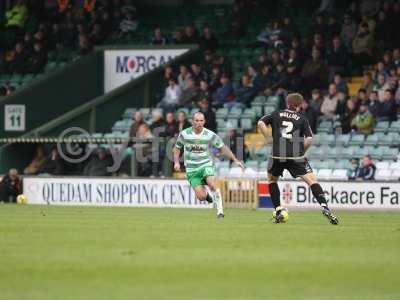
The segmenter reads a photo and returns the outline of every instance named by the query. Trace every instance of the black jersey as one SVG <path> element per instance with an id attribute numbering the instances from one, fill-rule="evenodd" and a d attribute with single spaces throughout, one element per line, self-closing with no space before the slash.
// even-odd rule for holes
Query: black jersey
<path id="1" fill-rule="evenodd" d="M 304 156 L 304 137 L 312 137 L 312 131 L 306 118 L 301 114 L 295 111 L 287 110 L 282 110 L 280 111 L 276 111 L 261 118 L 261 120 L 267 125 L 271 125 L 272 129 L 273 145 L 273 158 L 298 158 Z"/>

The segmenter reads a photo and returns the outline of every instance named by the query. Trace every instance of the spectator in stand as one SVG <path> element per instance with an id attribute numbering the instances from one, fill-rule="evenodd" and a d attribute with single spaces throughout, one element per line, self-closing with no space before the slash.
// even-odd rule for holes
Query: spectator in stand
<path id="1" fill-rule="evenodd" d="M 27 72 L 30 73 L 39 73 L 44 71 L 44 68 L 47 62 L 47 53 L 43 50 L 42 45 L 39 41 L 34 44 L 34 50 L 32 55 L 28 58 L 27 67 Z"/>
<path id="2" fill-rule="evenodd" d="M 321 93 L 319 89 L 313 89 L 311 93 L 311 99 L 310 106 L 315 112 L 318 118 L 321 114 L 321 108 L 323 101 L 323 97 L 322 99 Z"/>
<path id="3" fill-rule="evenodd" d="M 189 127 L 191 127 L 191 125 L 187 118 L 187 115 L 185 111 L 179 111 L 178 114 L 178 128 L 179 132 L 180 132 L 185 129 Z"/>
<path id="4" fill-rule="evenodd" d="M 256 90 L 253 84 L 251 77 L 248 75 L 243 75 L 241 79 L 241 83 L 235 91 L 236 98 L 235 101 L 242 104 L 245 106 L 249 105 L 251 101 L 255 97 L 256 93 Z"/>
<path id="5" fill-rule="evenodd" d="M 369 96 L 369 100 L 368 107 L 369 111 L 371 112 L 374 117 L 374 119 L 376 119 L 380 113 L 382 103 L 379 101 L 378 94 L 376 91 L 372 91 Z M 383 103 L 383 98 L 382 101 Z"/>
<path id="6" fill-rule="evenodd" d="M 195 27 L 193 26 L 195 25 L 185 26 L 184 33 L 182 39 L 182 43 L 185 44 L 196 44 L 200 41 L 199 40 Z"/>
<path id="7" fill-rule="evenodd" d="M 190 74 L 187 67 L 185 65 L 181 65 L 180 68 L 180 72 L 178 76 L 178 82 L 181 89 L 185 89 L 187 84 L 188 75 L 190 75 Z"/>
<path id="8" fill-rule="evenodd" d="M 372 76 L 370 72 L 364 72 L 363 77 L 363 81 L 361 87 L 361 89 L 364 89 L 368 95 L 372 92 L 374 84 Z"/>
<path id="9" fill-rule="evenodd" d="M 210 78 L 211 76 L 213 65 L 214 56 L 212 52 L 208 50 L 206 50 L 205 52 L 204 50 L 204 55 L 203 68 L 207 75 L 207 78 Z"/>
<path id="10" fill-rule="evenodd" d="M 333 15 L 332 15 L 329 17 L 328 24 L 326 27 L 326 33 L 323 33 L 327 35 L 327 39 L 329 40 L 340 35 L 341 31 L 341 27 L 339 23 L 337 22 L 337 18 Z"/>
<path id="11" fill-rule="evenodd" d="M 322 88 L 326 86 L 328 71 L 328 69 L 325 63 L 321 58 L 321 53 L 317 48 L 313 48 L 312 53 L 312 58 L 310 59 L 304 64 L 302 74 L 305 80 L 306 85 L 308 89 L 318 88 Z"/>
<path id="12" fill-rule="evenodd" d="M 84 168 L 83 171 L 82 175 L 85 176 L 108 176 L 111 174 L 107 171 L 108 167 L 112 165 L 110 158 L 107 154 L 106 149 L 102 148 L 98 148 L 96 151 L 96 155 L 91 158 Z"/>
<path id="13" fill-rule="evenodd" d="M 372 52 L 374 45 L 373 34 L 370 29 L 368 23 L 364 23 L 361 24 L 357 34 L 352 42 L 353 54 L 353 64 L 355 67 L 362 68 L 362 66 L 370 64 L 373 61 Z"/>
<path id="14" fill-rule="evenodd" d="M 299 73 L 297 69 L 297 65 L 295 63 L 291 63 L 287 66 L 286 70 L 287 72 L 286 80 L 283 82 L 282 87 L 289 92 L 300 92 L 300 94 L 303 90 L 303 79 L 300 73 Z"/>
<path id="15" fill-rule="evenodd" d="M 341 74 L 345 74 L 347 73 L 348 63 L 348 53 L 346 49 L 342 44 L 341 39 L 337 36 L 333 38 L 332 47 L 327 49 L 327 63 L 329 68 L 330 76 L 331 80 L 334 76 L 334 74 L 341 73 Z"/>
<path id="16" fill-rule="evenodd" d="M 165 134 L 164 134 L 167 139 L 170 138 L 176 137 L 178 135 L 179 131 L 178 125 L 176 120 L 175 119 L 175 113 L 173 112 L 167 112 L 166 115 L 165 120 L 166 118 L 165 130 Z"/>
<path id="17" fill-rule="evenodd" d="M 271 71 L 271 66 L 269 65 L 263 65 L 261 69 L 261 72 L 257 74 L 257 75 L 253 82 L 254 87 L 257 93 L 259 93 L 263 91 L 268 88 L 272 87 L 274 84 L 274 77 Z"/>
<path id="18" fill-rule="evenodd" d="M 317 127 L 317 122 L 318 116 L 314 110 L 314 109 L 310 107 L 309 103 L 305 100 L 303 100 L 301 108 L 302 110 L 302 112 L 305 116 L 309 123 L 311 129 L 315 134 Z"/>
<path id="19" fill-rule="evenodd" d="M 328 95 L 325 96 L 322 104 L 321 107 L 322 118 L 326 120 L 330 120 L 334 121 L 336 118 L 336 114 L 338 103 L 338 95 L 337 91 L 336 86 L 335 84 L 330 84 L 329 87 L 329 91 Z"/>
<path id="20" fill-rule="evenodd" d="M 167 87 L 168 87 L 170 83 L 170 79 L 175 79 L 175 82 L 177 82 L 175 78 L 173 69 L 171 65 L 165 65 L 164 68 L 164 76 L 163 74 L 164 86 Z"/>
<path id="21" fill-rule="evenodd" d="M 157 27 L 154 31 L 154 36 L 151 41 L 151 44 L 154 45 L 165 45 L 167 44 L 167 40 L 163 35 L 160 27 Z"/>
<path id="22" fill-rule="evenodd" d="M 377 92 L 378 96 L 378 99 L 383 99 L 385 96 L 385 91 L 390 88 L 390 86 L 385 80 L 385 75 L 381 73 L 379 75 L 378 73 L 377 81 L 374 85 L 373 87 L 373 91 Z"/>
<path id="23" fill-rule="evenodd" d="M 354 158 L 350 160 L 351 165 L 350 168 L 347 169 L 347 174 L 348 180 L 355 180 L 359 178 L 360 176 L 360 167 L 359 160 L 358 158 Z"/>
<path id="24" fill-rule="evenodd" d="M 234 92 L 232 84 L 228 76 L 227 75 L 223 75 L 220 80 L 221 85 L 216 91 L 213 95 L 213 100 L 216 106 L 222 106 L 228 103 L 233 102 L 234 98 Z"/>
<path id="25" fill-rule="evenodd" d="M 198 102 L 198 107 L 199 105 L 200 111 L 204 114 L 205 118 L 205 122 L 206 121 L 204 126 L 209 129 L 215 132 L 217 127 L 216 120 L 216 116 L 210 105 L 210 103 L 209 99 L 205 98 L 204 98 Z"/>
<path id="26" fill-rule="evenodd" d="M 249 76 L 251 81 L 253 81 L 256 77 L 258 74 L 256 70 L 256 66 L 251 64 L 252 65 L 247 66 L 247 72 L 244 72 L 246 73 L 244 74 Z"/>
<path id="27" fill-rule="evenodd" d="M 149 127 L 153 135 L 159 137 L 159 136 L 163 136 L 165 129 L 165 123 L 162 111 L 158 110 L 153 110 L 152 113 L 152 117 L 151 124 Z"/>
<path id="28" fill-rule="evenodd" d="M 184 44 L 183 34 L 182 31 L 178 30 L 173 33 L 173 38 L 172 40 L 173 44 Z"/>
<path id="29" fill-rule="evenodd" d="M 12 202 L 10 203 L 16 202 L 16 199 L 18 195 L 22 193 L 22 185 L 21 180 L 16 169 L 15 170 L 14 168 L 9 170 L 8 174 L 7 174 L 1 179 L 0 184 L 0 202 Z"/>
<path id="30" fill-rule="evenodd" d="M 138 24 L 137 20 L 134 19 L 134 15 L 130 12 L 125 12 L 124 17 L 124 19 L 120 22 L 119 29 L 118 38 L 128 38 L 132 36 L 135 32 L 137 28 Z"/>
<path id="31" fill-rule="evenodd" d="M 375 177 L 376 168 L 375 164 L 374 164 L 370 155 L 366 155 L 363 159 L 362 161 L 360 170 L 358 178 L 363 180 L 368 181 L 375 180 L 374 175 Z"/>
<path id="32" fill-rule="evenodd" d="M 275 91 L 283 87 L 286 82 L 288 78 L 288 74 L 287 74 L 285 66 L 283 62 L 281 61 L 277 63 L 276 67 L 276 71 L 274 75 L 275 79 L 274 85 L 270 88 L 274 91 Z"/>
<path id="33" fill-rule="evenodd" d="M 45 153 L 42 145 L 38 145 L 36 149 L 36 153 L 35 156 L 31 162 L 24 170 L 24 174 L 29 175 L 36 175 L 39 171 L 44 163 L 46 159 Z"/>
<path id="34" fill-rule="evenodd" d="M 359 91 L 358 91 L 355 104 L 356 104 L 356 109 L 358 110 L 360 105 L 368 102 L 368 99 L 366 91 L 363 89 L 359 89 Z"/>
<path id="35" fill-rule="evenodd" d="M 350 15 L 346 14 L 344 18 L 341 30 L 340 36 L 344 43 L 348 51 L 352 51 L 352 42 L 354 39 L 357 33 L 357 26 L 356 24 Z"/>
<path id="36" fill-rule="evenodd" d="M 45 161 L 42 166 L 42 167 L 39 172 L 41 174 L 59 175 L 63 175 L 64 173 L 64 169 L 65 167 L 63 162 L 57 149 L 58 148 L 53 148 L 50 154 Z"/>
<path id="37" fill-rule="evenodd" d="M 333 82 L 336 86 L 338 92 L 341 92 L 345 94 L 346 95 L 348 95 L 348 88 L 347 84 L 343 79 L 340 73 L 336 73 L 333 78 Z"/>
<path id="38" fill-rule="evenodd" d="M 187 80 L 186 87 L 183 89 L 178 101 L 180 107 L 193 107 L 193 104 L 199 100 L 198 98 L 200 93 L 199 89 L 196 85 L 194 80 L 192 78 L 188 78 Z"/>
<path id="39" fill-rule="evenodd" d="M 287 43 L 292 40 L 295 36 L 299 36 L 299 33 L 296 27 L 292 22 L 291 18 L 287 16 L 286 15 L 283 19 L 283 23 L 281 28 L 281 32 L 280 36 L 282 40 L 285 44 L 289 44 Z"/>
<path id="40" fill-rule="evenodd" d="M 197 84 L 199 84 L 201 80 L 208 81 L 208 77 L 206 72 L 202 70 L 202 69 L 201 65 L 197 63 L 193 63 L 191 66 L 192 73 L 192 77 L 196 83 Z"/>
<path id="41" fill-rule="evenodd" d="M 216 91 L 221 85 L 221 80 L 222 74 L 221 69 L 217 66 L 213 66 L 212 71 L 210 78 L 210 85 L 209 83 L 210 90 L 212 93 Z"/>
<path id="42" fill-rule="evenodd" d="M 302 45 L 300 44 L 300 40 L 298 37 L 294 37 L 290 45 L 291 49 L 295 50 L 296 51 L 298 60 L 302 62 L 306 60 L 308 56 L 303 49 Z"/>
<path id="43" fill-rule="evenodd" d="M 311 52 L 314 48 L 319 50 L 320 52 L 321 57 L 325 57 L 326 53 L 326 47 L 321 33 L 315 33 L 313 39 L 313 43 L 311 47 Z"/>
<path id="44" fill-rule="evenodd" d="M 200 83 L 200 87 L 199 98 L 200 100 L 206 98 L 208 98 L 207 99 L 211 97 L 211 92 L 209 86 L 209 85 L 206 80 L 201 80 Z"/>
<path id="45" fill-rule="evenodd" d="M 394 99 L 393 92 L 389 89 L 385 91 L 385 92 L 382 104 L 381 105 L 381 109 L 378 115 L 377 121 L 393 121 L 397 120 L 397 107 L 396 103 Z"/>
<path id="46" fill-rule="evenodd" d="M 78 53 L 80 56 L 84 56 L 87 55 L 93 51 L 93 46 L 90 41 L 88 37 L 88 36 L 81 34 L 79 36 L 79 46 Z"/>
<path id="47" fill-rule="evenodd" d="M 93 44 L 97 45 L 102 44 L 105 38 L 105 35 L 103 31 L 100 23 L 95 23 L 90 33 L 89 38 L 93 43 Z"/>
<path id="48" fill-rule="evenodd" d="M 298 57 L 297 50 L 296 50 L 292 48 L 290 50 L 289 48 L 288 54 L 287 65 L 292 64 L 297 65 L 295 66 L 299 69 L 301 69 L 303 65 L 303 63 Z"/>
<path id="49" fill-rule="evenodd" d="M 136 149 L 135 150 L 137 160 L 138 170 L 138 176 L 148 177 L 149 176 L 155 176 L 153 168 L 152 169 L 153 164 L 152 160 L 153 154 L 152 144 L 148 142 L 144 142 L 142 143 L 136 143 L 132 146 Z M 141 139 L 150 139 L 154 138 L 148 125 L 144 123 L 139 126 L 137 132 L 137 137 Z M 155 165 L 157 168 L 157 163 Z"/>
<path id="50" fill-rule="evenodd" d="M 322 14 L 317 14 L 319 15 L 316 15 L 314 23 L 312 26 L 312 30 L 311 28 L 313 34 L 318 33 L 325 33 L 326 31 L 326 26 L 324 18 Z"/>
<path id="51" fill-rule="evenodd" d="M 167 111 L 171 111 L 175 110 L 179 103 L 179 99 L 182 93 L 182 91 L 179 85 L 177 84 L 176 79 L 172 78 L 170 78 L 168 87 L 165 89 L 165 93 L 164 97 L 158 106 L 159 107 L 163 108 L 163 110 Z"/>
<path id="52" fill-rule="evenodd" d="M 9 71 L 12 73 L 24 73 L 26 69 L 26 61 L 28 57 L 28 55 L 25 51 L 24 47 L 22 43 L 18 43 L 15 45 L 15 49 L 14 54 L 10 62 L 9 63 Z"/>
<path id="53" fill-rule="evenodd" d="M 360 107 L 359 111 L 355 118 L 353 119 L 351 123 L 351 127 L 355 129 L 357 133 L 361 133 L 367 135 L 371 134 L 373 132 L 374 124 L 374 118 L 372 114 L 368 109 L 368 105 L 363 103 Z"/>
<path id="54" fill-rule="evenodd" d="M 375 79 L 377 80 L 378 75 L 382 74 L 383 76 L 384 74 L 385 80 L 389 75 L 389 70 L 383 61 L 379 61 L 376 65 Z"/>
<path id="55" fill-rule="evenodd" d="M 144 120 L 143 113 L 139 111 L 135 111 L 133 115 L 133 120 L 134 120 L 130 128 L 129 135 L 132 139 L 133 138 L 137 137 L 137 132 L 139 128 L 139 126 L 146 123 Z"/>
<path id="56" fill-rule="evenodd" d="M 211 29 L 207 24 L 203 29 L 203 34 L 200 39 L 200 45 L 203 50 L 208 50 L 213 52 L 217 49 L 218 45 L 218 40 L 214 35 L 211 30 Z"/>
<path id="57" fill-rule="evenodd" d="M 347 134 L 351 132 L 352 128 L 352 122 L 355 117 L 356 117 L 357 113 L 356 106 L 353 100 L 349 98 L 346 102 L 346 106 L 343 114 L 341 117 L 341 124 L 342 132 L 343 134 Z"/>

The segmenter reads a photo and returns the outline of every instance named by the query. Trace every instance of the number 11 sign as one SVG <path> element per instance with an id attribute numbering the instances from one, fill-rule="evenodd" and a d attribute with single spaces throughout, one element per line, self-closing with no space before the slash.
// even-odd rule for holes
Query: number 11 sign
<path id="1" fill-rule="evenodd" d="M 5 131 L 25 131 L 25 105 L 5 105 L 4 107 L 5 127 Z"/>

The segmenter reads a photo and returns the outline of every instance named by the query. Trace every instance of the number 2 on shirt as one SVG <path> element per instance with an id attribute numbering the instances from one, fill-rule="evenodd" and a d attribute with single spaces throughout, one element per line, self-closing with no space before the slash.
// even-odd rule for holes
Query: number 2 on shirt
<path id="1" fill-rule="evenodd" d="M 287 139 L 292 139 L 292 134 L 293 126 L 294 126 L 292 122 L 288 121 L 282 121 L 282 133 L 281 131 L 282 137 L 283 137 Z"/>

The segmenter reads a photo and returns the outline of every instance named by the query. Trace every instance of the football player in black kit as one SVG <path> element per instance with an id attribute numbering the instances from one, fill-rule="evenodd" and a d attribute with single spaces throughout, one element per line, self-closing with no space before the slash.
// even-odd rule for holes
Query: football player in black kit
<path id="1" fill-rule="evenodd" d="M 307 119 L 302 115 L 299 111 L 303 98 L 300 94 L 294 93 L 288 95 L 286 99 L 287 109 L 274 112 L 261 118 L 258 122 L 258 127 L 264 136 L 268 139 L 268 131 L 267 126 L 272 126 L 273 150 L 268 162 L 268 180 L 271 198 L 274 207 L 276 212 L 274 219 L 275 224 L 283 221 L 282 211 L 286 209 L 280 205 L 280 191 L 277 183 L 285 168 L 287 169 L 293 177 L 301 177 L 310 187 L 313 195 L 322 207 L 322 214 L 327 217 L 331 224 L 336 225 L 339 223 L 338 218 L 329 210 L 323 190 L 305 156 L 305 153 L 311 145 L 312 141 L 312 132 Z"/>

